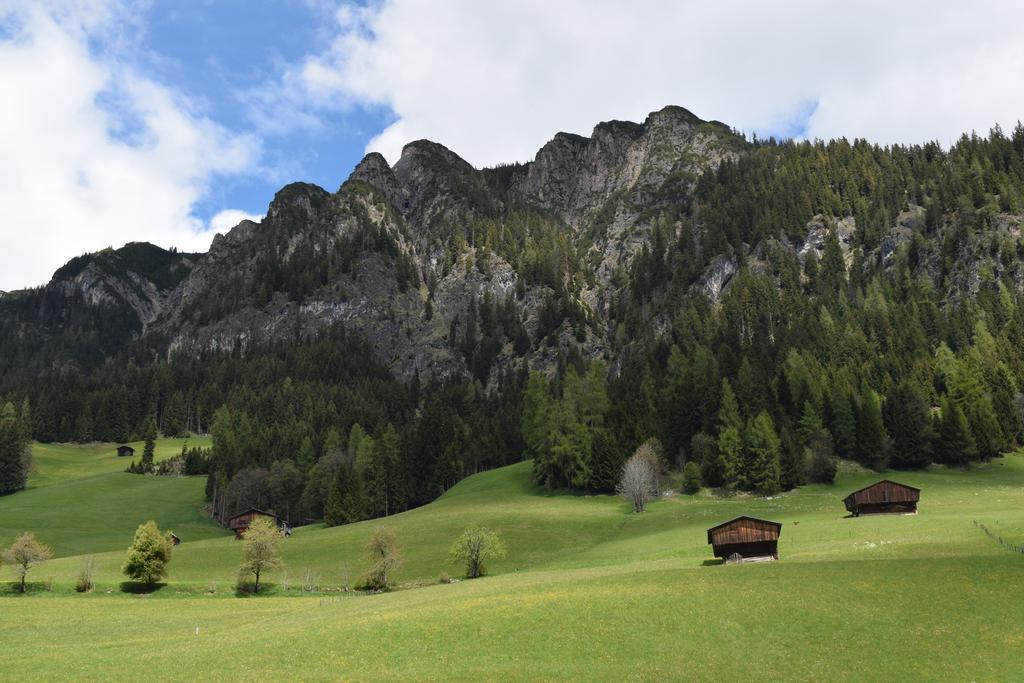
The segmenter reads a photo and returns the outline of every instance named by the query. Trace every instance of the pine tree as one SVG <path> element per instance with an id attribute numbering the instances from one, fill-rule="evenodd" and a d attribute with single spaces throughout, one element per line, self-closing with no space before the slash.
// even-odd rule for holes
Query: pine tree
<path id="1" fill-rule="evenodd" d="M 614 439 L 609 429 L 599 429 L 593 434 L 592 443 L 591 475 L 588 488 L 595 491 L 610 493 L 614 492 L 623 466 L 628 455 L 627 449 L 621 447 L 619 443 Z"/>
<path id="2" fill-rule="evenodd" d="M 390 422 L 385 429 L 375 441 L 371 461 L 366 472 L 366 490 L 372 516 L 387 516 L 395 512 L 399 507 L 400 495 L 399 488 L 400 446 L 398 433 Z"/>
<path id="3" fill-rule="evenodd" d="M 888 438 L 885 429 L 881 405 L 878 396 L 874 391 L 867 389 L 864 393 L 860 402 L 856 417 L 857 421 L 856 452 L 858 461 L 866 465 L 880 470 L 884 467 L 885 450 Z"/>
<path id="4" fill-rule="evenodd" d="M 848 391 L 838 385 L 833 388 L 829 401 L 829 406 L 832 418 L 831 431 L 835 438 L 835 445 L 838 452 L 842 457 L 850 459 L 861 458 L 861 449 L 858 440 L 858 433 L 857 420 L 851 396 Z"/>
<path id="5" fill-rule="evenodd" d="M 330 484 L 324 507 L 324 525 L 327 527 L 334 527 L 345 523 L 345 509 L 343 503 L 343 494 L 341 490 L 342 481 L 340 477 Z M 344 464 L 341 468 L 345 469 Z"/>
<path id="6" fill-rule="evenodd" d="M 0 404 L 0 495 L 23 489 L 26 485 L 31 462 L 31 445 L 28 428 L 25 421 L 19 417 L 12 403 Z"/>
<path id="7" fill-rule="evenodd" d="M 938 455 L 942 462 L 951 465 L 964 466 L 971 460 L 977 457 L 978 452 L 966 417 L 962 409 L 948 398 L 944 397 L 941 406 L 941 414 L 937 447 Z"/>
<path id="8" fill-rule="evenodd" d="M 303 472 L 308 472 L 313 465 L 316 459 L 316 452 L 311 438 L 307 435 L 301 442 L 297 456 L 297 465 L 299 470 Z M 328 452 L 335 452 L 340 447 L 341 441 L 340 437 L 336 429 L 332 428 L 325 443 L 325 451 Z M 326 444 L 331 444 L 332 448 L 327 448 Z"/>
<path id="9" fill-rule="evenodd" d="M 740 481 L 743 450 L 742 425 L 738 405 L 728 380 L 723 378 L 722 387 L 722 395 L 719 408 L 718 419 L 719 432 L 716 445 L 717 457 L 720 464 L 722 484 L 726 486 L 736 486 Z"/>
<path id="10" fill-rule="evenodd" d="M 144 449 L 141 457 L 142 465 L 142 471 L 147 472 L 153 472 L 155 452 L 156 428 L 155 420 L 151 418 L 147 421 L 144 436 Z"/>
<path id="11" fill-rule="evenodd" d="M 884 414 L 887 431 L 892 435 L 892 466 L 901 469 L 909 469 L 925 467 L 931 460 L 931 442 L 932 434 L 929 407 L 920 389 L 913 382 L 905 381 L 895 388 L 886 401 Z"/>
<path id="12" fill-rule="evenodd" d="M 781 486 L 780 477 L 780 442 L 776 432 L 774 422 L 767 411 L 762 411 L 748 424 L 743 441 L 743 457 L 739 480 L 741 488 L 764 495 L 768 495 L 778 492 Z"/>

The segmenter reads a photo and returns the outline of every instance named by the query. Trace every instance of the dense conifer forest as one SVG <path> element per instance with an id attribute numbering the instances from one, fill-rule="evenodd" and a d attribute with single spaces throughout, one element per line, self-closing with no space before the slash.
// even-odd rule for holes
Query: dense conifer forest
<path id="1" fill-rule="evenodd" d="M 321 519 L 333 524 L 386 515 L 428 502 L 470 473 L 532 457 L 536 480 L 550 487 L 610 492 L 628 455 L 652 438 L 662 472 L 698 471 L 701 485 L 767 494 L 834 477 L 837 457 L 873 468 L 923 468 L 934 462 L 962 468 L 1020 445 L 1024 411 L 1024 316 L 1021 217 L 1024 206 L 1024 127 L 1010 133 L 965 136 L 947 151 L 936 145 L 882 147 L 863 141 L 801 142 L 752 139 L 710 171 L 622 201 L 635 203 L 647 236 L 629 264 L 600 283 L 587 254 L 607 216 L 593 211 L 587 231 L 557 235 L 556 222 L 540 209 L 478 210 L 462 230 L 450 227 L 444 269 L 473 253 L 481 271 L 488 267 L 487 251 L 505 256 L 527 283 L 545 287 L 531 335 L 520 307 L 491 297 L 471 300 L 447 339 L 465 361 L 464 373 L 399 377 L 380 364 L 367 343 L 340 323 L 315 336 L 205 353 L 156 353 L 153 339 L 115 349 L 90 321 L 54 317 L 60 335 L 46 337 L 30 359 L 12 321 L 35 310 L 50 316 L 45 289 L 0 299 L 0 352 L 39 371 L 3 373 L 0 404 L 30 407 L 32 437 L 40 441 L 127 441 L 141 438 L 152 420 L 161 434 L 213 433 L 213 452 L 202 462 L 211 509 L 221 517 L 250 506 L 272 509 L 295 524 Z M 255 243 L 263 287 L 238 286 L 235 299 L 260 304 L 282 290 L 298 300 L 352 267 L 366 250 L 396 261 L 400 289 L 431 287 L 423 317 L 431 317 L 432 284 L 385 231 L 367 231 L 329 253 L 297 249 L 292 262 L 267 244 L 290 239 L 284 232 Z M 597 285 L 610 295 L 604 318 L 588 314 L 577 293 Z M 726 259 L 736 267 L 720 295 L 705 288 L 708 271 Z M 214 320 L 239 301 L 218 298 L 199 308 L 202 319 Z M 509 179 L 519 167 L 484 172 L 506 199 Z M 126 335 L 132 328 L 111 307 L 99 325 Z M 809 220 L 821 228 L 821 249 L 807 249 Z M 541 372 L 527 362 L 541 351 L 556 359 Z M 495 363 L 503 348 L 512 362 Z"/>

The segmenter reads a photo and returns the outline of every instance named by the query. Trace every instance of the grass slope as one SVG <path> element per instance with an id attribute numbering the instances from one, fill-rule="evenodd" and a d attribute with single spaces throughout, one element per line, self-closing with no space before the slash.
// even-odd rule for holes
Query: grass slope
<path id="1" fill-rule="evenodd" d="M 226 535 L 223 531 L 202 514 L 204 481 L 202 477 L 157 477 L 125 474 L 130 458 L 118 458 L 112 444 L 80 446 L 35 443 L 33 450 L 35 467 L 26 490 L 0 498 L 0 546 L 7 546 L 20 532 L 31 531 L 53 548 L 57 557 L 128 548 L 136 526 L 153 518 L 165 529 L 173 529 L 184 539 L 199 539 Z M 159 461 L 180 452 L 184 439 L 162 439 L 157 444 L 155 459 Z M 192 438 L 189 445 L 208 445 L 208 439 Z M 142 444 L 136 444 L 137 456 L 141 456 Z"/>
<path id="2" fill-rule="evenodd" d="M 192 679 L 215 672 L 223 679 L 519 679 L 717 678 L 811 680 L 947 679 L 1020 680 L 1019 654 L 1024 645 L 1024 608 L 1014 589 L 1024 572 L 1024 556 L 1007 552 L 972 524 L 975 519 L 1016 543 L 1024 536 L 1024 456 L 1014 455 L 965 473 L 943 469 L 891 475 L 923 490 L 920 515 L 846 518 L 840 497 L 879 477 L 871 473 L 843 472 L 834 487 L 812 486 L 771 499 L 683 496 L 657 501 L 644 515 L 633 515 L 617 498 L 546 493 L 530 485 L 528 463 L 470 477 L 433 504 L 391 518 L 330 529 L 302 528 L 285 542 L 285 558 L 293 586 L 307 567 L 320 573 L 323 584 L 339 584 L 342 564 L 353 575 L 365 570 L 364 546 L 375 525 L 393 526 L 407 558 L 399 579 L 407 583 L 434 581 L 441 571 L 456 572 L 445 556 L 452 540 L 466 525 L 484 524 L 499 530 L 509 546 L 509 558 L 494 564 L 492 577 L 375 596 L 343 595 L 304 597 L 297 589 L 272 591 L 276 597 L 239 600 L 229 591 L 241 546 L 227 537 L 184 543 L 175 551 L 169 585 L 146 598 L 116 593 L 123 550 L 101 555 L 101 589 L 82 597 L 66 592 L 79 558 L 57 559 L 36 572 L 59 582 L 56 592 L 0 599 L 0 634 L 13 669 L 43 679 L 135 678 L 142 671 L 158 679 Z M 778 563 L 710 567 L 705 528 L 743 512 L 784 522 Z M 43 642 L 36 636 L 58 618 L 62 628 Z"/>

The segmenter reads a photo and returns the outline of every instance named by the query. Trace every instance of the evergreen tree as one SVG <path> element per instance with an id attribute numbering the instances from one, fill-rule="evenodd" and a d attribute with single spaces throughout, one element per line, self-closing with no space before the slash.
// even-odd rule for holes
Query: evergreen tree
<path id="1" fill-rule="evenodd" d="M 859 441 L 857 418 L 850 393 L 838 384 L 833 389 L 829 401 L 829 406 L 832 418 L 831 430 L 835 438 L 835 445 L 839 454 L 846 458 L 851 459 L 863 457 L 863 443 Z"/>
<path id="2" fill-rule="evenodd" d="M 738 484 L 741 476 L 742 457 L 743 453 L 742 422 L 738 405 L 730 384 L 727 379 L 723 379 L 721 399 L 718 415 L 718 424 L 719 430 L 716 445 L 716 468 L 721 470 L 721 480 L 724 486 L 734 486 Z"/>
<path id="3" fill-rule="evenodd" d="M 774 421 L 766 411 L 762 411 L 748 424 L 743 441 L 743 457 L 739 480 L 741 488 L 764 495 L 768 495 L 778 492 L 781 486 L 780 477 L 780 442 L 775 429 Z"/>
<path id="4" fill-rule="evenodd" d="M 883 469 L 885 465 L 885 454 L 888 438 L 885 429 L 881 405 L 878 396 L 875 392 L 868 389 L 862 397 L 856 416 L 857 423 L 856 452 L 857 458 L 861 463 L 876 469 Z"/>
<path id="5" fill-rule="evenodd" d="M 143 472 L 151 472 L 154 466 L 156 431 L 156 424 L 154 419 L 151 418 L 147 421 L 144 433 L 144 448 L 141 458 Z"/>
<path id="6" fill-rule="evenodd" d="M 313 465 L 316 459 L 316 452 L 311 437 L 305 436 L 302 441 L 297 454 L 297 465 L 299 470 L 303 472 L 308 472 Z M 332 429 L 325 444 L 325 452 L 336 452 L 340 445 L 340 438 L 336 429 Z M 331 448 L 327 448 L 327 444 L 331 444 Z"/>
<path id="7" fill-rule="evenodd" d="M 400 508 L 400 446 L 399 437 L 393 425 L 389 424 L 375 441 L 371 461 L 366 473 L 366 493 L 369 500 L 371 515 L 376 516 L 387 516 Z"/>
<path id="8" fill-rule="evenodd" d="M 28 427 L 25 420 L 20 418 L 12 403 L 0 404 L 0 495 L 23 489 L 26 485 L 31 463 L 31 445 Z"/>
<path id="9" fill-rule="evenodd" d="M 592 460 L 590 469 L 591 475 L 589 486 L 590 490 L 609 493 L 614 492 L 623 466 L 629 452 L 617 442 L 609 429 L 600 429 L 595 431 L 592 440 Z"/>
<path id="10" fill-rule="evenodd" d="M 684 493 L 692 495 L 699 492 L 701 487 L 701 474 L 700 469 L 696 462 L 690 461 L 684 466 L 683 471 L 682 489 Z"/>
<path id="11" fill-rule="evenodd" d="M 941 414 L 938 431 L 937 454 L 942 462 L 951 465 L 964 466 L 970 461 L 976 458 L 978 453 L 966 416 L 960 407 L 944 396 L 941 406 Z"/>
<path id="12" fill-rule="evenodd" d="M 886 429 L 892 436 L 892 466 L 901 469 L 909 469 L 925 467 L 931 460 L 931 446 L 932 432 L 928 405 L 921 390 L 913 382 L 904 381 L 894 389 L 886 401 L 884 412 Z"/>
<path id="13" fill-rule="evenodd" d="M 342 487 L 347 488 L 347 468 L 343 464 L 339 471 L 338 476 L 329 487 L 323 511 L 324 519 L 324 525 L 327 527 L 337 526 L 346 523 L 346 511 L 344 505 L 344 494 Z"/>

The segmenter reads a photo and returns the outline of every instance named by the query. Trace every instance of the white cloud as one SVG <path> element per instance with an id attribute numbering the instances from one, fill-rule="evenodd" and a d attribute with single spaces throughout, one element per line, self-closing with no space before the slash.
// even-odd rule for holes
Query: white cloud
<path id="1" fill-rule="evenodd" d="M 716 118 L 747 131 L 804 130 L 808 137 L 862 136 L 881 142 L 954 141 L 962 131 L 984 131 L 997 122 L 1007 128 L 1024 116 L 1024 12 L 1024 4 L 1006 0 L 983 0 L 972 3 L 938 3 L 926 0 L 825 3 L 815 0 L 689 2 L 676 0 L 638 0 L 626 3 L 609 0 L 521 0 L 514 2 L 387 0 L 364 9 L 346 2 L 336 13 L 337 35 L 329 49 L 311 56 L 288 73 L 291 101 L 299 91 L 320 112 L 341 111 L 355 104 L 390 107 L 398 119 L 367 145 L 394 161 L 404 143 L 422 137 L 439 140 L 477 165 L 528 159 L 558 129 L 587 134 L 595 122 L 615 117 L 637 120 L 667 104 L 681 104 L 704 118 Z"/>
<path id="2" fill-rule="evenodd" d="M 122 56 L 131 39 L 126 34 L 131 8 L 100 0 L 74 0 L 44 3 L 0 1 L 0 90 L 4 103 L 0 111 L 0 202 L 5 209 L 0 217 L 0 290 L 44 283 L 55 268 L 77 254 L 140 239 L 188 250 L 206 249 L 212 236 L 211 228 L 193 214 L 193 208 L 216 175 L 243 172 L 258 155 L 254 138 L 232 135 L 212 121 L 194 113 L 180 94 L 141 75 Z"/>
<path id="3" fill-rule="evenodd" d="M 259 222 L 263 219 L 263 215 L 257 215 L 238 210 L 230 209 L 232 210 L 223 210 L 212 217 L 209 222 L 209 229 L 211 233 L 224 233 L 237 225 L 244 220 Z"/>

